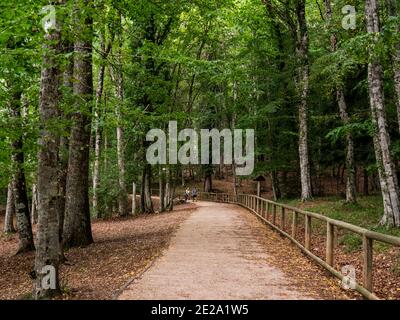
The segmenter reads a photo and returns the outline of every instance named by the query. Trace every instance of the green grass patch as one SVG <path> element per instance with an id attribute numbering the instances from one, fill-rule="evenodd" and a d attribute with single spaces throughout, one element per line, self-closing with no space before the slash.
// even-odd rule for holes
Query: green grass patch
<path id="1" fill-rule="evenodd" d="M 383 215 L 383 205 L 381 196 L 373 195 L 375 196 L 359 197 L 357 204 L 352 204 L 346 203 L 342 198 L 334 197 L 316 198 L 309 202 L 303 203 L 298 199 L 282 200 L 281 202 L 294 207 L 300 207 L 305 210 L 321 214 L 333 219 L 347 222 L 364 228 L 369 230 L 400 237 L 400 228 L 389 228 L 379 225 L 379 223 Z M 362 245 L 362 238 L 352 233 L 345 233 L 338 241 L 346 246 L 346 250 L 350 251 L 359 250 Z M 374 248 L 383 251 L 392 246 L 376 242 L 375 241 Z"/>

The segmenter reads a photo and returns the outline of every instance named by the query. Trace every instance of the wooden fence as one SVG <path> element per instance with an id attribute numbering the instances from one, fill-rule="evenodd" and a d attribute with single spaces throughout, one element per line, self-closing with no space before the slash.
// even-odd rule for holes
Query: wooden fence
<path id="1" fill-rule="evenodd" d="M 254 195 L 240 194 L 236 196 L 231 194 L 203 193 L 199 193 L 199 200 L 237 204 L 248 209 L 254 213 L 263 221 L 296 244 L 307 256 L 321 265 L 342 281 L 345 276 L 334 268 L 334 248 L 335 228 L 349 231 L 362 236 L 363 246 L 363 286 L 355 282 L 355 289 L 367 299 L 376 300 L 380 299 L 373 292 L 373 242 L 377 241 L 396 246 L 400 246 L 400 238 L 368 230 L 364 228 L 341 221 L 329 218 L 323 215 L 303 210 L 283 204 L 277 203 Z M 326 249 L 325 260 L 311 252 L 312 226 L 312 218 L 326 223 Z M 299 227 L 299 216 L 304 216 L 304 241 L 302 242 L 296 239 Z M 289 217 L 291 224 L 289 233 L 284 230 Z M 277 216 L 279 216 L 279 225 L 277 222 Z"/>

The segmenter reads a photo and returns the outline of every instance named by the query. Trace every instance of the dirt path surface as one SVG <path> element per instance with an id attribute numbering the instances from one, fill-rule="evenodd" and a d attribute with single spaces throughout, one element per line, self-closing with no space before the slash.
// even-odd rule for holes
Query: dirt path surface
<path id="1" fill-rule="evenodd" d="M 165 299 L 227 300 L 236 299 L 340 299 L 345 298 L 339 290 L 335 288 L 333 293 L 329 294 L 332 282 L 320 281 L 327 284 L 325 289 L 318 283 L 318 290 L 312 290 L 313 285 L 308 285 L 307 280 L 315 283 L 314 279 L 315 275 L 311 270 L 311 274 L 302 277 L 302 284 L 293 277 L 286 274 L 283 269 L 276 266 L 277 257 L 273 256 L 273 251 L 269 253 L 266 244 L 259 240 L 264 236 L 265 226 L 245 210 L 237 206 L 204 202 L 199 202 L 198 207 L 181 226 L 171 241 L 170 246 L 158 260 L 145 272 L 129 284 L 118 298 L 124 300 Z M 300 255 L 296 259 L 307 259 Z M 287 256 L 287 251 L 282 253 Z M 323 273 L 317 275 L 323 277 Z M 282 239 L 277 240 L 283 243 Z"/>

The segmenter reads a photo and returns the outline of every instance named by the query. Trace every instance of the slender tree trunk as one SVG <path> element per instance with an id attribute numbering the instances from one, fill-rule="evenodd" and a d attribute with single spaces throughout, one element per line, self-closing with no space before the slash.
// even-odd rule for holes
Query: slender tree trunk
<path id="1" fill-rule="evenodd" d="M 151 165 L 146 163 L 143 169 L 142 179 L 141 192 L 141 209 L 142 213 L 148 213 L 146 214 L 154 213 L 154 210 L 152 202 L 151 193 Z"/>
<path id="2" fill-rule="evenodd" d="M 61 250 L 60 245 L 59 225 L 60 213 L 60 199 L 63 195 L 60 192 L 60 166 L 59 155 L 60 137 L 57 131 L 52 127 L 52 123 L 58 120 L 60 115 L 59 105 L 61 100 L 60 87 L 61 73 L 57 56 L 61 53 L 61 31 L 49 31 L 52 33 L 45 35 L 45 52 L 43 57 L 40 90 L 40 121 L 42 125 L 42 129 L 40 137 L 40 149 L 38 157 L 38 180 L 37 184 L 38 192 L 38 220 L 37 241 L 35 261 L 36 283 L 34 291 L 34 295 L 36 299 L 52 297 L 60 293 L 60 289 L 58 277 L 58 270 L 60 262 L 60 254 Z M 42 272 L 44 267 L 49 265 L 54 268 L 56 281 L 55 286 L 51 288 L 44 288 L 42 284 L 43 279 L 46 274 Z"/>
<path id="3" fill-rule="evenodd" d="M 364 196 L 368 196 L 369 194 L 369 180 L 368 173 L 367 169 L 364 168 L 363 173 L 363 190 Z"/>
<path id="4" fill-rule="evenodd" d="M 356 202 L 356 175 L 354 155 L 354 142 L 353 135 L 349 132 L 346 137 L 347 142 L 346 155 L 346 167 L 347 171 L 346 192 L 346 202 L 352 203 Z M 343 91 L 342 89 L 338 87 L 337 92 L 337 96 L 340 112 L 340 114 L 343 124 L 346 125 L 350 123 L 350 119 L 347 112 L 347 107 Z"/>
<path id="5" fill-rule="evenodd" d="M 16 231 L 14 225 L 15 208 L 15 204 L 13 190 L 13 182 L 10 182 L 8 186 L 7 199 L 6 209 L 4 227 L 4 232 L 7 233 L 13 233 Z"/>
<path id="6" fill-rule="evenodd" d="M 211 192 L 212 192 L 212 174 L 210 173 L 206 173 L 206 175 L 204 181 L 204 192 L 208 193 Z"/>
<path id="7" fill-rule="evenodd" d="M 131 213 L 132 211 L 132 216 L 135 216 L 136 214 L 136 184 L 134 181 L 132 184 L 132 209 Z"/>
<path id="8" fill-rule="evenodd" d="M 31 217 L 32 225 L 37 224 L 38 220 L 38 202 L 37 185 L 35 184 L 33 184 L 32 189 L 32 194 Z"/>
<path id="9" fill-rule="evenodd" d="M 296 11 L 299 27 L 297 49 L 297 57 L 299 65 L 299 77 L 298 90 L 300 99 L 299 112 L 299 154 L 300 166 L 301 188 L 301 197 L 304 202 L 312 198 L 312 191 L 310 171 L 309 151 L 308 144 L 308 106 L 309 82 L 309 63 L 308 54 L 309 42 L 307 24 L 306 19 L 305 0 L 297 0 Z"/>
<path id="10" fill-rule="evenodd" d="M 347 146 L 346 151 L 346 167 L 347 171 L 346 192 L 346 202 L 352 203 L 356 202 L 356 182 L 354 154 L 354 144 L 353 135 L 349 132 L 346 137 Z M 348 125 L 350 123 L 350 119 L 348 114 L 346 101 L 343 88 L 339 84 L 336 89 L 336 95 L 339 108 L 340 114 L 341 119 L 344 125 Z M 325 0 L 326 15 L 329 24 L 331 23 L 333 15 L 332 11 L 331 0 Z M 332 52 L 336 52 L 337 38 L 336 34 L 334 32 L 331 36 L 331 48 Z"/>
<path id="11" fill-rule="evenodd" d="M 122 115 L 122 110 L 124 99 L 124 87 L 123 89 L 124 81 L 123 76 L 122 53 L 122 38 L 120 35 L 119 40 L 119 46 L 117 56 L 117 61 L 116 65 L 112 70 L 112 77 L 116 87 L 116 95 L 119 101 L 116 107 L 117 123 L 116 133 L 117 135 L 117 149 L 118 167 L 119 171 L 118 178 L 119 189 L 118 198 L 118 212 L 119 216 L 124 216 L 128 215 L 128 196 L 126 184 L 125 179 L 125 146 L 123 126 Z"/>
<path id="12" fill-rule="evenodd" d="M 90 117 L 93 92 L 92 65 L 92 19 L 90 15 L 92 0 L 85 0 L 75 12 L 77 25 L 76 30 L 78 35 L 74 47 L 75 51 L 74 60 L 74 84 L 73 91 L 77 98 L 76 109 L 72 119 L 73 123 L 71 131 L 67 180 L 66 191 L 66 205 L 63 235 L 63 244 L 65 248 L 77 246 L 84 246 L 93 243 L 90 218 L 88 188 L 89 190 L 89 153 L 90 131 Z"/>
<path id="13" fill-rule="evenodd" d="M 96 92 L 96 96 L 94 113 L 95 139 L 95 146 L 93 170 L 93 200 L 92 198 L 93 212 L 95 217 L 99 219 L 100 215 L 98 205 L 98 190 L 100 182 L 100 162 L 101 140 L 100 117 L 100 108 L 104 85 L 105 68 L 106 68 L 104 59 L 106 59 L 111 49 L 111 45 L 110 43 L 106 49 L 104 39 L 104 34 L 102 34 L 100 41 L 101 42 L 102 58 L 103 59 L 100 65 L 98 73 L 98 84 Z"/>
<path id="14" fill-rule="evenodd" d="M 128 213 L 128 200 L 125 179 L 125 151 L 124 134 L 122 126 L 122 119 L 120 107 L 117 107 L 117 115 L 119 123 L 117 127 L 117 149 L 118 163 L 119 173 L 118 177 L 119 187 L 118 210 L 119 216 L 126 216 Z M 121 83 L 117 86 L 119 87 L 118 92 L 120 92 L 118 95 L 122 104 L 122 85 Z"/>
<path id="15" fill-rule="evenodd" d="M 23 128 L 21 126 L 19 135 L 12 143 L 12 152 L 13 176 L 13 190 L 16 213 L 17 226 L 19 235 L 19 242 L 18 253 L 20 253 L 34 250 L 34 244 L 31 224 L 26 184 L 24 168 L 24 162 L 23 143 L 22 132 Z M 21 100 L 22 92 L 18 91 L 13 94 L 12 100 L 10 104 L 11 116 L 18 121 L 21 121 Z"/>
<path id="16" fill-rule="evenodd" d="M 279 182 L 277 174 L 275 170 L 274 169 L 271 173 L 271 180 L 273 195 L 275 201 L 277 201 L 281 196 L 281 194 L 279 186 Z"/>
<path id="17" fill-rule="evenodd" d="M 70 129 L 69 126 L 63 129 L 68 133 L 60 136 L 59 145 L 59 198 L 58 203 L 59 207 L 58 212 L 59 216 L 58 223 L 59 227 L 60 257 L 60 264 L 67 260 L 64 254 L 63 243 L 62 239 L 65 213 L 66 195 L 66 188 L 68 168 L 69 148 L 69 143 Z M 74 60 L 72 56 L 74 44 L 67 40 L 63 42 L 63 52 L 70 55 L 67 59 L 66 67 L 63 72 L 63 86 L 69 96 L 73 94 L 73 82 Z M 70 115 L 60 108 L 60 117 L 67 121 L 71 119 Z"/>
<path id="18" fill-rule="evenodd" d="M 165 202 L 164 200 L 165 210 L 167 210 L 172 211 L 173 205 L 173 192 L 171 184 L 171 171 L 169 166 L 167 166 L 166 169 L 166 174 L 165 193 Z"/>
<path id="19" fill-rule="evenodd" d="M 388 131 L 385 111 L 385 107 L 383 83 L 383 69 L 379 58 L 372 48 L 370 52 L 370 61 L 368 65 L 368 77 L 370 101 L 372 118 L 375 127 L 374 138 L 374 144 L 376 157 L 379 173 L 384 206 L 384 215 L 381 221 L 382 225 L 395 226 L 400 226 L 400 205 L 397 178 L 394 165 L 390 151 L 390 139 Z M 373 44 L 376 45 L 378 41 L 377 36 L 380 31 L 379 11 L 377 0 L 366 0 L 366 5 L 365 10 L 366 16 L 367 30 L 373 37 Z"/>
<path id="20" fill-rule="evenodd" d="M 234 162 L 232 165 L 232 179 L 233 189 L 233 193 L 236 197 L 238 193 L 237 188 L 237 180 L 236 169 L 236 165 Z"/>
<path id="21" fill-rule="evenodd" d="M 160 205 L 159 209 L 160 213 L 165 211 L 165 199 L 164 180 L 164 175 L 161 165 L 159 168 L 159 191 Z"/>
<path id="22" fill-rule="evenodd" d="M 394 84 L 396 95 L 396 103 L 398 120 L 399 132 L 400 130 L 400 42 L 398 41 L 393 45 L 392 54 L 392 61 L 394 77 Z M 400 4 L 396 4 L 396 0 L 387 0 L 388 3 L 389 15 L 393 17 L 398 17 Z M 400 24 L 396 28 L 398 33 L 400 33 Z"/>
<path id="23" fill-rule="evenodd" d="M 98 205 L 98 189 L 100 182 L 100 160 L 101 140 L 101 136 L 99 124 L 100 120 L 99 104 L 100 105 L 103 88 L 105 69 L 104 63 L 99 67 L 98 85 L 96 95 L 95 112 L 94 116 L 95 134 L 95 151 L 93 169 L 93 212 L 95 217 L 99 219 L 100 215 Z"/>
<path id="24" fill-rule="evenodd" d="M 185 185 L 185 173 L 183 165 L 181 165 L 180 167 L 181 171 L 180 169 L 181 175 L 181 186 L 184 187 Z"/>

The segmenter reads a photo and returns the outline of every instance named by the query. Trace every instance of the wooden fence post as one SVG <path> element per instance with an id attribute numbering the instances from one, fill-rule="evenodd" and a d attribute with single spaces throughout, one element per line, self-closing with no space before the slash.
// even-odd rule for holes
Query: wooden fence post
<path id="1" fill-rule="evenodd" d="M 275 225 L 276 223 L 276 206 L 275 204 L 271 204 L 272 206 L 272 224 Z"/>
<path id="2" fill-rule="evenodd" d="M 326 249 L 326 263 L 331 266 L 333 266 L 334 260 L 334 225 L 333 225 L 329 222 L 327 222 L 327 230 Z"/>
<path id="3" fill-rule="evenodd" d="M 363 238 L 363 282 L 364 286 L 368 291 L 372 292 L 373 288 L 373 276 L 372 272 L 373 264 L 373 240 L 364 235 Z"/>
<path id="4" fill-rule="evenodd" d="M 295 211 L 293 211 L 292 222 L 292 237 L 295 239 L 297 232 L 298 217 L 298 213 Z"/>
<path id="5" fill-rule="evenodd" d="M 284 232 L 285 224 L 285 208 L 283 207 L 281 207 L 281 228 Z"/>
<path id="6" fill-rule="evenodd" d="M 266 210 L 265 209 L 265 202 L 263 199 L 261 202 L 261 214 L 264 219 L 265 219 Z"/>
<path id="7" fill-rule="evenodd" d="M 305 215 L 305 248 L 308 250 L 310 250 L 311 244 L 311 218 L 309 215 Z"/>

